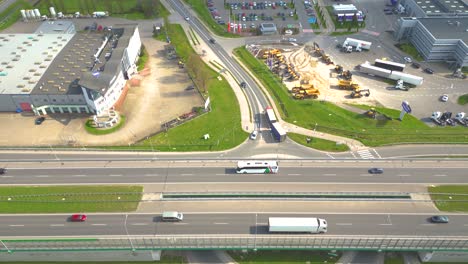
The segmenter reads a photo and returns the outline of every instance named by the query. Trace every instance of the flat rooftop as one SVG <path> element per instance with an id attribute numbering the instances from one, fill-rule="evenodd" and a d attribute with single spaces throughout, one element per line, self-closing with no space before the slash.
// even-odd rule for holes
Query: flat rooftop
<path id="1" fill-rule="evenodd" d="M 58 55 L 67 45 L 74 35 L 70 34 L 13 34 L 0 34 L 0 48 L 2 52 L 0 54 L 0 94 L 28 94 L 31 92 Z"/>
<path id="2" fill-rule="evenodd" d="M 435 37 L 439 39 L 460 39 L 464 41 L 468 46 L 468 17 L 453 17 L 447 18 L 432 17 L 428 18 L 417 18 L 431 33 Z"/>
<path id="3" fill-rule="evenodd" d="M 72 21 L 64 20 L 59 20 L 55 21 L 51 20 L 52 21 L 46 21 L 42 23 L 41 24 L 36 30 L 34 33 L 39 34 L 66 34 L 75 33 L 75 29 L 74 24 Z"/>
<path id="4" fill-rule="evenodd" d="M 462 0 L 415 0 L 419 7 L 421 7 L 427 15 L 437 14 L 450 13 L 455 13 L 468 14 L 468 5 Z"/>

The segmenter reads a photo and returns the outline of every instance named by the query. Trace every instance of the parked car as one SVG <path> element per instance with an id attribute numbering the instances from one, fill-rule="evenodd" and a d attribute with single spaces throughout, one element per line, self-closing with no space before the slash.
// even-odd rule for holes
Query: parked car
<path id="1" fill-rule="evenodd" d="M 409 57 L 404 57 L 404 61 L 407 63 L 412 63 L 412 59 Z"/>
<path id="2" fill-rule="evenodd" d="M 258 131 L 256 130 L 255 130 L 251 133 L 250 138 L 250 139 L 255 140 L 256 140 L 256 139 L 258 135 Z"/>
<path id="3" fill-rule="evenodd" d="M 425 68 L 424 71 L 425 72 L 429 74 L 433 74 L 435 72 L 433 70 L 429 68 Z"/>
<path id="4" fill-rule="evenodd" d="M 45 117 L 39 117 L 35 119 L 35 124 L 38 125 L 42 124 L 45 120 Z"/>
<path id="5" fill-rule="evenodd" d="M 447 102 L 449 98 L 447 94 L 443 94 L 445 95 L 442 95 L 440 99 L 441 99 L 442 102 Z"/>
<path id="6" fill-rule="evenodd" d="M 432 216 L 430 219 L 431 222 L 436 223 L 449 223 L 449 219 L 448 216 L 436 215 L 437 216 Z"/>
<path id="7" fill-rule="evenodd" d="M 420 64 L 415 62 L 411 62 L 413 63 L 411 64 L 413 68 L 419 69 L 420 68 Z"/>
<path id="8" fill-rule="evenodd" d="M 87 220 L 87 216 L 84 214 L 75 214 L 71 216 L 70 219 L 73 222 L 83 222 Z"/>
<path id="9" fill-rule="evenodd" d="M 385 171 L 381 168 L 372 168 L 367 171 L 371 174 L 381 174 Z"/>

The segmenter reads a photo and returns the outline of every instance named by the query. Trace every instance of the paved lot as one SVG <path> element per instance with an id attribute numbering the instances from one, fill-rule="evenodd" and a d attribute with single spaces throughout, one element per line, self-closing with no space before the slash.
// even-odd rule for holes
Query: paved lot
<path id="1" fill-rule="evenodd" d="M 0 121 L 2 126 L 10 128 L 0 131 L 0 145 L 9 146 L 37 146 L 50 147 L 56 145 L 90 146 L 95 145 L 125 145 L 130 144 L 160 130 L 161 124 L 170 120 L 184 113 L 190 112 L 193 106 L 203 106 L 203 99 L 194 91 L 185 91 L 186 87 L 192 84 L 184 70 L 178 68 L 177 61 L 166 61 L 163 51 L 165 43 L 151 39 L 153 21 L 142 21 L 138 23 L 142 41 L 150 55 L 148 63 L 151 73 L 147 76 L 134 76 L 141 80 L 140 86 L 130 88 L 121 111 L 127 118 L 127 122 L 122 129 L 114 133 L 103 136 L 96 136 L 88 134 L 83 127 L 87 117 L 83 115 L 49 115 L 43 124 L 39 125 L 34 124 L 35 117 L 30 113 L 15 114 L 11 113 L 0 113 Z M 39 24 L 19 22 L 4 32 L 20 32 L 24 33 L 33 32 Z M 123 19 L 115 18 L 99 19 L 98 23 L 108 26 L 115 24 L 134 22 Z M 78 30 L 91 24 L 93 20 L 83 19 L 74 20 Z M 12 133 L 16 137 L 11 137 Z"/>
<path id="2" fill-rule="evenodd" d="M 227 24 L 229 21 L 229 15 L 232 10 L 231 23 L 242 24 L 242 31 L 248 30 L 255 31 L 261 23 L 275 23 L 278 29 L 285 28 L 289 26 L 297 25 L 299 21 L 294 18 L 294 10 L 285 4 L 292 2 L 290 1 L 226 1 L 227 5 L 225 7 L 222 1 L 213 1 L 213 5 L 208 7 L 212 13 L 213 17 L 218 16 L 222 18 L 217 19 Z M 280 5 L 280 2 L 286 3 L 284 4 Z M 297 7 L 302 8 L 302 5 Z"/>

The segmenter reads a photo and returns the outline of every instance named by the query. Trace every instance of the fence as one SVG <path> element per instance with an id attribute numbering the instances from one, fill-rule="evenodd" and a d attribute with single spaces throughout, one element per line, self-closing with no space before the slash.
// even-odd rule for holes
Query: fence
<path id="1" fill-rule="evenodd" d="M 91 239 L 74 239 L 0 240 L 0 252 L 31 251 L 92 251 L 115 250 L 129 250 L 133 251 L 140 250 L 200 250 L 217 249 L 221 250 L 234 249 L 258 250 L 281 249 L 285 250 L 298 249 L 321 250 L 361 250 L 384 251 L 468 251 L 468 237 L 380 237 L 348 236 L 298 235 L 294 236 L 288 235 L 259 235 L 237 236 L 195 236 L 181 235 L 179 236 L 144 236 Z"/>

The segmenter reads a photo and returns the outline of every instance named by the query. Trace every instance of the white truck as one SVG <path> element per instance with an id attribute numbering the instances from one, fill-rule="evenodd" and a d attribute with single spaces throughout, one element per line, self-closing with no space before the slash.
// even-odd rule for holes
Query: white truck
<path id="1" fill-rule="evenodd" d="M 361 72 L 366 73 L 373 76 L 377 76 L 380 77 L 389 78 L 392 72 L 389 70 L 374 66 L 371 65 L 367 62 L 363 64 L 361 64 L 359 68 Z"/>
<path id="2" fill-rule="evenodd" d="M 365 41 L 360 40 L 352 38 L 346 38 L 346 39 L 343 44 L 343 48 L 346 49 L 346 47 L 350 46 L 354 47 L 356 51 L 362 51 L 362 49 L 369 50 L 372 44 L 371 42 Z"/>
<path id="3" fill-rule="evenodd" d="M 403 82 L 414 85 L 421 85 L 423 82 L 423 78 L 418 76 L 412 75 L 397 71 L 392 71 L 389 77 L 388 78 L 395 80 L 403 80 Z"/>
<path id="4" fill-rule="evenodd" d="M 304 217 L 269 217 L 269 232 L 274 233 L 276 232 L 281 233 L 309 233 L 313 234 L 320 233 L 327 233 L 327 224 L 326 220 L 318 218 Z"/>

